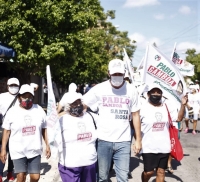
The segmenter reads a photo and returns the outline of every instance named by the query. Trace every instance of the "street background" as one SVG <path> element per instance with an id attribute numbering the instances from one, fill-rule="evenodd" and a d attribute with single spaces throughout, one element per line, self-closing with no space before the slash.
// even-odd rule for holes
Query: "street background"
<path id="1" fill-rule="evenodd" d="M 184 158 L 179 162 L 175 160 L 172 160 L 172 166 L 174 170 L 174 174 L 168 174 L 166 171 L 166 176 L 165 181 L 168 182 L 199 182 L 200 180 L 200 121 L 198 121 L 197 128 L 197 135 L 193 135 L 192 133 L 192 129 L 188 130 L 190 131 L 186 134 L 184 132 L 185 125 L 183 122 L 183 130 L 181 133 L 181 140 L 180 138 L 184 151 Z M 42 158 L 41 169 L 41 176 L 39 182 L 62 182 L 57 167 L 58 163 L 56 159 L 50 158 L 48 161 L 43 154 Z M 143 166 L 142 157 L 137 157 L 132 154 L 131 161 L 131 165 L 130 167 L 133 178 L 128 181 L 131 182 L 139 182 L 141 181 L 141 177 L 140 177 L 143 170 Z M 117 182 L 116 179 L 115 175 L 114 170 L 110 173 L 110 182 Z M 4 170 L 4 177 L 2 181 L 7 182 L 6 178 L 7 170 L 7 164 Z M 154 176 L 148 181 L 151 182 L 155 182 L 155 173 Z M 28 174 L 26 182 L 30 182 Z M 190 122 L 190 127 L 191 129 L 192 128 L 192 124 Z"/>

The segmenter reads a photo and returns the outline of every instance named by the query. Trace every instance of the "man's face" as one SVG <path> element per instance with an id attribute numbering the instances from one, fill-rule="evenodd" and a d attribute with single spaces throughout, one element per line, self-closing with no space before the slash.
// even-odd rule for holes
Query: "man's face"
<path id="1" fill-rule="evenodd" d="M 155 116 L 157 120 L 157 121 L 161 121 L 162 117 L 161 113 L 156 113 Z"/>
<path id="2" fill-rule="evenodd" d="M 122 73 L 115 73 L 113 74 L 109 74 L 110 78 L 110 82 L 112 86 L 113 87 L 117 89 L 122 87 L 124 83 L 124 74 Z"/>
<path id="3" fill-rule="evenodd" d="M 85 132 L 86 129 L 85 124 L 80 122 L 79 124 L 78 122 L 78 128 L 79 128 L 81 132 Z"/>
<path id="4" fill-rule="evenodd" d="M 31 117 L 29 116 L 25 116 L 24 120 L 27 126 L 31 125 Z"/>
<path id="5" fill-rule="evenodd" d="M 11 84 L 7 86 L 7 88 L 10 94 L 15 95 L 17 92 L 18 94 L 19 88 L 19 86 L 15 84 Z"/>

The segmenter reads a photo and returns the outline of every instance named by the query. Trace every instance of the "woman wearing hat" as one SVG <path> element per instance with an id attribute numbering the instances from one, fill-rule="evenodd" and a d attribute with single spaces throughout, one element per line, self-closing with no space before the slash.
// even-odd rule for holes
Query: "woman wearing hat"
<path id="1" fill-rule="evenodd" d="M 63 151 L 64 152 L 60 153 L 58 166 L 61 178 L 63 182 L 72 182 L 76 181 L 87 182 L 96 182 L 96 167 L 97 155 L 96 151 L 95 144 L 97 138 L 96 123 L 95 125 L 96 118 L 95 113 L 91 115 L 85 111 L 82 101 L 82 94 L 74 92 L 68 92 L 65 102 L 65 108 L 66 114 L 61 117 L 60 120 L 61 129 L 63 141 Z"/>
<path id="2" fill-rule="evenodd" d="M 188 94 L 188 105 L 193 109 L 191 110 L 187 110 L 185 120 L 186 127 L 185 129 L 185 133 L 188 133 L 189 127 L 189 119 L 191 119 L 193 123 L 193 129 L 192 134 L 195 135 L 196 135 L 196 131 L 197 123 L 200 107 L 200 100 L 198 90 L 196 86 L 197 85 L 191 85 L 189 86 L 190 92 Z M 194 112 L 191 112 L 192 111 Z"/>
<path id="3" fill-rule="evenodd" d="M 148 182 L 154 172 L 154 169 L 156 169 L 156 181 L 164 182 L 165 176 L 165 170 L 167 167 L 168 160 L 170 153 L 171 149 L 169 133 L 168 126 L 168 114 L 167 110 L 166 105 L 168 106 L 169 113 L 173 121 L 178 122 L 182 120 L 184 114 L 185 106 L 184 106 L 187 102 L 187 97 L 183 97 L 181 107 L 178 114 L 175 104 L 167 104 L 163 104 L 162 97 L 163 92 L 162 91 L 158 84 L 153 84 L 149 86 L 147 96 L 148 94 L 148 101 L 142 105 L 140 112 L 141 123 L 142 139 L 142 149 L 141 151 L 143 159 L 144 165 L 144 170 L 141 176 L 143 182 Z"/>
<path id="4" fill-rule="evenodd" d="M 15 173 L 17 173 L 17 182 L 26 182 L 26 173 L 30 174 L 30 182 L 37 182 L 40 177 L 40 167 L 42 151 L 42 135 L 46 144 L 46 157 L 49 158 L 51 154 L 49 146 L 47 141 L 46 122 L 46 115 L 43 109 L 37 104 L 33 104 L 34 94 L 33 88 L 29 85 L 26 84 L 21 86 L 20 90 L 18 95 L 19 105 L 11 108 L 7 113 L 2 126 L 4 129 L 2 142 L 1 157 L 2 162 L 5 163 L 6 159 L 6 147 L 9 137 L 9 149 L 12 161 L 13 159 Z"/>

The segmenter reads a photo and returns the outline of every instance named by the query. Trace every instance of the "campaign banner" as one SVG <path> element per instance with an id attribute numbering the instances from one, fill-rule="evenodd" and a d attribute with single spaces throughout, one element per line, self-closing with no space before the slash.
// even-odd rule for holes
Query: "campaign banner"
<path id="1" fill-rule="evenodd" d="M 176 101 L 176 102 L 180 103 L 181 101 L 182 96 L 187 92 L 187 88 L 184 80 L 182 75 L 180 73 L 175 64 L 162 53 L 162 52 L 152 45 L 148 45 L 147 48 L 145 56 L 144 63 L 143 82 L 144 82 L 148 85 L 154 83 L 158 84 L 162 89 L 163 90 L 163 94 L 167 99 Z"/>
<path id="2" fill-rule="evenodd" d="M 194 76 L 194 66 L 196 65 L 193 65 L 190 63 L 180 58 L 179 54 L 176 51 L 176 44 L 175 42 L 174 48 L 172 54 L 172 58 L 171 58 L 173 63 L 176 65 L 179 70 L 181 74 L 181 75 L 186 76 Z"/>
<path id="3" fill-rule="evenodd" d="M 61 129 L 59 119 L 59 117 L 57 113 L 56 106 L 55 96 L 53 91 L 53 87 L 51 78 L 50 67 L 51 66 L 47 65 L 46 70 L 47 79 L 48 97 L 47 114 L 46 119 L 47 125 L 47 129 L 48 139 L 51 150 L 51 155 L 53 158 L 57 158 L 58 154 L 58 152 L 62 152 L 63 147 L 62 146 L 62 142 Z"/>

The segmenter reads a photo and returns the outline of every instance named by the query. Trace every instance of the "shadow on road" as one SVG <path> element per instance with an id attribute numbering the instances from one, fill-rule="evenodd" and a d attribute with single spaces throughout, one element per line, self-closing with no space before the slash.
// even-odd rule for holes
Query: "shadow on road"
<path id="1" fill-rule="evenodd" d="M 141 157 L 141 155 L 137 155 L 139 156 L 131 157 L 130 160 L 130 171 L 132 171 L 138 167 L 140 163 L 143 163 L 143 161 Z"/>
<path id="2" fill-rule="evenodd" d="M 183 182 L 183 180 L 177 176 L 173 174 L 171 174 L 165 173 L 165 176 L 168 177 L 176 179 L 178 182 Z M 156 178 L 154 179 L 153 180 L 152 182 L 156 182 Z M 153 176 L 156 177 L 155 173 Z M 165 182 L 166 182 L 166 181 L 165 180 Z"/>
<path id="3" fill-rule="evenodd" d="M 49 164 L 45 162 L 46 163 L 42 162 L 44 163 L 41 163 L 41 169 L 40 170 L 42 171 L 41 175 L 45 175 L 51 168 L 51 164 L 50 166 Z"/>

